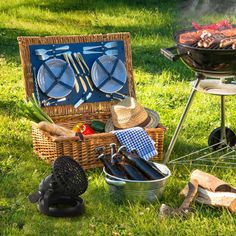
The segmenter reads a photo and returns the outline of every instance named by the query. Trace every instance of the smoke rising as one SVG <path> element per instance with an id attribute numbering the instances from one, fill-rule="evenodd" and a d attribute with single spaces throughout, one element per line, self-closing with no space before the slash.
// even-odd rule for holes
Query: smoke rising
<path id="1" fill-rule="evenodd" d="M 234 21 L 235 21 L 236 9 L 236 0 L 189 0 L 185 1 L 181 4 L 180 9 L 181 15 L 184 16 L 180 19 L 181 23 L 185 23 L 183 24 L 188 25 L 193 20 L 195 20 L 199 22 L 199 20 L 208 16 L 213 16 L 216 14 L 221 14 L 223 18 L 232 21 L 234 17 Z"/>

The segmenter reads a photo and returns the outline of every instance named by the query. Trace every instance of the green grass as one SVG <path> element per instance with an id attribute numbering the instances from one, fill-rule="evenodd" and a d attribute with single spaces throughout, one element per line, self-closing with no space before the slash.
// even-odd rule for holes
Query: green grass
<path id="1" fill-rule="evenodd" d="M 20 117 L 17 111 L 17 104 L 24 96 L 24 90 L 22 80 L 22 73 L 16 37 L 24 35 L 66 35 L 104 33 L 126 31 L 131 32 L 134 73 L 138 100 L 144 105 L 157 111 L 161 117 L 161 121 L 168 129 L 165 139 L 165 151 L 184 108 L 191 89 L 189 83 L 194 77 L 194 73 L 188 70 L 181 62 L 171 63 L 160 55 L 160 48 L 173 45 L 172 36 L 175 31 L 191 24 L 192 20 L 203 23 L 216 21 L 228 16 L 226 11 L 215 14 L 206 14 L 199 16 L 199 12 L 188 14 L 184 11 L 182 6 L 184 1 L 158 1 L 124 0 L 104 1 L 40 0 L 13 0 L 9 1 L 1 1 L 0 8 L 0 155 L 0 235 L 197 235 L 235 235 L 236 216 L 230 215 L 226 210 L 215 209 L 195 204 L 196 215 L 186 220 L 174 219 L 158 219 L 157 214 L 161 203 L 165 203 L 175 207 L 180 206 L 181 200 L 177 195 L 187 182 L 191 171 L 194 167 L 184 167 L 170 166 L 172 174 L 162 198 L 154 204 L 129 203 L 121 205 L 113 203 L 100 170 L 88 171 L 89 185 L 88 191 L 82 196 L 86 201 L 86 213 L 81 217 L 70 219 L 64 219 L 50 218 L 39 214 L 35 205 L 29 203 L 27 197 L 32 191 L 36 190 L 41 179 L 50 173 L 50 166 L 37 158 L 32 151 L 31 128 L 30 122 Z M 197 95 L 171 157 L 174 158 L 206 146 L 208 136 L 213 129 L 219 126 L 219 99 L 213 96 L 198 94 Z M 233 97 L 228 97 L 226 103 L 227 125 L 235 131 L 236 104 Z M 236 186 L 235 170 L 205 169 Z M 231 18 L 235 24 L 235 17 L 231 13 Z"/>

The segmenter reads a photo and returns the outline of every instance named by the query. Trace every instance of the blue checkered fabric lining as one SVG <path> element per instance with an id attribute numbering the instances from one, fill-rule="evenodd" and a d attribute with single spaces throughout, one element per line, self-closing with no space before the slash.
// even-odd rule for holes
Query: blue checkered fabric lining
<path id="1" fill-rule="evenodd" d="M 157 151 L 154 146 L 155 142 L 149 137 L 143 128 L 139 127 L 135 127 L 133 128 L 113 131 L 112 133 L 114 133 L 118 139 L 121 145 L 125 145 L 127 149 L 130 153 L 133 149 L 136 149 L 140 157 L 146 160 L 148 160 L 152 157 L 156 155 L 157 155 Z"/>

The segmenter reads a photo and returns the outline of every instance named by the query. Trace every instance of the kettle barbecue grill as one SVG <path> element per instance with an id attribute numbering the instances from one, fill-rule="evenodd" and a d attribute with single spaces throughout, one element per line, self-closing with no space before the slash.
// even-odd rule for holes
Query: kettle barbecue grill
<path id="1" fill-rule="evenodd" d="M 191 45 L 179 43 L 179 39 L 180 35 L 187 32 L 192 32 L 197 31 L 194 29 L 188 29 L 177 32 L 174 38 L 176 46 L 168 48 L 162 48 L 160 53 L 173 62 L 174 61 L 181 59 L 184 64 L 192 70 L 196 72 L 196 81 L 194 81 L 191 93 L 189 97 L 185 108 L 167 150 L 164 160 L 165 165 L 168 161 L 178 136 L 195 95 L 196 91 L 207 93 L 220 96 L 221 100 L 221 123 L 220 127 L 213 130 L 209 136 L 208 141 L 208 145 L 212 147 L 215 150 L 219 149 L 226 145 L 231 147 L 235 145 L 236 139 L 234 132 L 225 126 L 225 96 L 230 95 L 236 95 L 236 82 L 232 81 L 226 82 L 230 79 L 235 78 L 236 74 L 236 50 L 229 46 L 221 49 L 218 44 L 213 44 L 208 48 L 199 47 L 197 43 Z"/>
<path id="2" fill-rule="evenodd" d="M 236 50 L 230 45 L 223 48 L 220 48 L 218 43 L 214 43 L 210 46 L 206 48 L 198 46 L 197 42 L 191 45 L 187 44 L 183 44 L 179 42 L 180 35 L 188 32 L 190 33 L 196 31 L 195 29 L 190 29 L 188 30 L 184 30 L 177 32 L 174 38 L 176 44 L 177 45 L 169 48 L 161 49 L 161 53 L 171 61 L 175 61 L 181 58 L 185 65 L 196 72 L 203 74 L 206 77 L 215 78 L 230 77 L 236 75 Z"/>

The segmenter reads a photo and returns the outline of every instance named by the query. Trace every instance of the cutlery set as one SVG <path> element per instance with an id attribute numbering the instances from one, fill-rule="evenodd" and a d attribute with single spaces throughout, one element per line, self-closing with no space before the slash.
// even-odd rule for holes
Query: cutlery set
<path id="1" fill-rule="evenodd" d="M 94 54 L 100 54 L 112 56 L 117 56 L 118 54 L 118 50 L 108 50 L 103 52 L 102 50 L 101 52 L 97 51 L 83 51 L 84 56 L 85 55 Z"/>
<path id="2" fill-rule="evenodd" d="M 70 61 L 67 53 L 63 53 L 63 56 L 68 65 L 70 65 Z M 75 87 L 76 93 L 79 93 L 79 89 L 80 91 L 79 86 L 77 79 L 75 79 Z"/>
<path id="3" fill-rule="evenodd" d="M 85 78 L 86 79 L 91 91 L 93 91 L 93 88 L 88 76 L 86 73 L 85 69 L 85 67 L 87 71 L 90 75 L 90 70 L 87 64 L 80 53 L 73 53 L 74 56 L 82 71 Z"/>
<path id="4" fill-rule="evenodd" d="M 63 51 L 67 51 L 67 53 L 69 53 L 71 52 L 66 50 L 69 50 L 69 45 L 65 45 L 65 46 L 53 48 L 54 49 L 37 49 L 35 50 L 35 54 L 39 60 L 40 60 L 44 61 L 49 59 L 50 58 L 61 56 L 63 53 Z"/>
<path id="5" fill-rule="evenodd" d="M 64 57 L 68 57 L 69 61 L 69 65 L 72 65 L 73 69 L 74 68 L 76 80 L 79 80 L 82 86 L 84 91 L 83 93 L 86 93 L 87 91 L 87 87 L 83 79 L 82 75 L 81 75 L 79 70 L 76 65 L 71 53 L 64 53 L 63 55 Z"/>
<path id="6" fill-rule="evenodd" d="M 87 46 L 83 47 L 83 51 L 94 49 L 99 48 L 105 49 L 103 48 L 108 49 L 109 49 L 117 47 L 117 42 L 109 42 L 104 44 L 102 41 L 101 45 L 97 46 Z"/>
<path id="7" fill-rule="evenodd" d="M 63 98 L 52 101 L 53 99 L 54 98 L 49 98 L 45 100 L 42 101 L 42 103 L 44 106 L 48 106 L 56 104 L 67 100 L 67 98 L 65 97 Z"/>
<path id="8" fill-rule="evenodd" d="M 63 55 L 68 64 L 73 66 L 75 73 L 76 81 L 79 79 L 84 91 L 81 98 L 78 100 L 74 106 L 75 108 L 79 107 L 82 103 L 89 99 L 92 95 L 92 91 L 94 90 L 87 74 L 90 74 L 90 72 L 89 68 L 80 53 L 64 53 Z M 86 84 L 84 80 L 84 77 L 87 82 L 89 86 L 91 92 L 87 93 L 88 89 Z M 76 61 L 79 66 L 82 72 L 81 74 L 76 64 L 75 62 Z M 85 68 L 87 71 L 87 73 L 86 74 Z"/>
<path id="9" fill-rule="evenodd" d="M 107 99 L 108 98 L 112 98 L 110 99 L 115 100 L 121 101 L 126 98 L 127 98 L 129 97 L 123 94 L 117 93 L 113 93 L 111 94 L 106 94 Z"/>
<path id="10" fill-rule="evenodd" d="M 33 67 L 33 75 L 35 83 L 36 96 L 38 101 L 40 101 L 39 87 L 43 93 L 49 97 L 40 102 L 45 106 L 56 105 L 59 103 L 67 101 L 67 97 L 74 87 L 76 94 L 82 94 L 78 101 L 74 101 L 74 107 L 76 108 L 86 101 L 90 99 L 93 94 L 94 90 L 93 78 L 91 76 L 91 72 L 89 67 L 82 55 L 92 55 L 92 54 L 100 56 L 104 55 L 104 57 L 109 56 L 117 56 L 118 52 L 117 48 L 118 44 L 117 42 L 101 42 L 100 45 L 94 46 L 84 46 L 83 49 L 82 54 L 79 52 L 73 52 L 69 45 L 67 45 L 51 48 L 53 49 L 46 49 L 42 48 L 34 50 L 35 55 L 39 61 L 44 61 L 38 71 L 38 75 L 36 75 L 36 67 Z M 73 86 L 66 96 L 61 95 L 57 97 L 50 96 L 50 92 L 56 88 L 57 92 L 58 92 L 64 89 L 68 90 L 70 86 L 66 85 L 73 83 Z M 123 99 L 128 96 L 117 92 L 111 93 L 105 93 L 105 97 L 117 100 Z M 71 71 L 74 73 L 69 73 L 69 77 L 65 79 L 63 75 L 67 70 Z M 51 68 L 51 65 L 55 67 L 56 60 L 58 64 L 58 68 Z M 95 87 L 99 90 L 103 92 L 99 87 L 95 83 Z M 63 57 L 64 61 L 60 59 L 55 59 L 58 57 Z M 117 65 L 117 61 L 113 69 L 113 73 Z M 57 75 L 59 69 L 60 71 L 59 75 Z M 41 73 L 41 78 L 39 75 L 39 71 Z M 81 92 L 81 86 L 83 90 Z M 45 74 L 47 72 L 47 77 Z M 43 70 L 44 74 L 42 74 Z"/>
<path id="11" fill-rule="evenodd" d="M 49 52 L 55 52 L 60 51 L 69 50 L 69 45 L 65 45 L 67 46 L 64 46 L 52 49 L 47 49 L 49 50 L 43 49 L 36 49 L 35 51 L 35 55 L 36 55 L 40 56 L 38 55 L 43 55 Z"/>
<path id="12" fill-rule="evenodd" d="M 87 46 L 83 47 L 83 53 L 84 55 L 95 54 L 102 54 L 112 56 L 117 56 L 118 54 L 118 50 L 113 48 L 117 48 L 117 42 L 108 42 L 106 43 L 101 43 L 101 45 L 97 46 Z M 73 52 L 69 51 L 66 50 L 69 50 L 69 45 L 65 45 L 65 46 L 58 47 L 51 49 L 37 49 L 35 50 L 35 54 L 38 58 L 40 60 L 44 61 L 49 59 L 50 58 L 51 58 L 63 55 L 64 53 L 68 53 L 69 54 Z M 66 51 L 67 52 L 62 52 L 62 51 Z M 99 50 L 101 51 L 97 51 L 97 49 Z"/>
<path id="13" fill-rule="evenodd" d="M 39 87 L 37 82 L 36 69 L 37 68 L 33 67 L 33 76 L 35 85 L 36 93 L 36 97 L 38 102 L 40 103 L 40 102 Z"/>
<path id="14" fill-rule="evenodd" d="M 118 54 L 118 50 L 116 49 L 117 50 L 113 49 L 118 47 L 117 42 L 108 42 L 106 43 L 101 43 L 101 45 L 97 46 L 87 46 L 83 47 L 83 53 L 84 55 L 95 54 L 100 54 L 112 56 L 117 56 Z M 98 48 L 101 51 L 97 51 Z"/>

